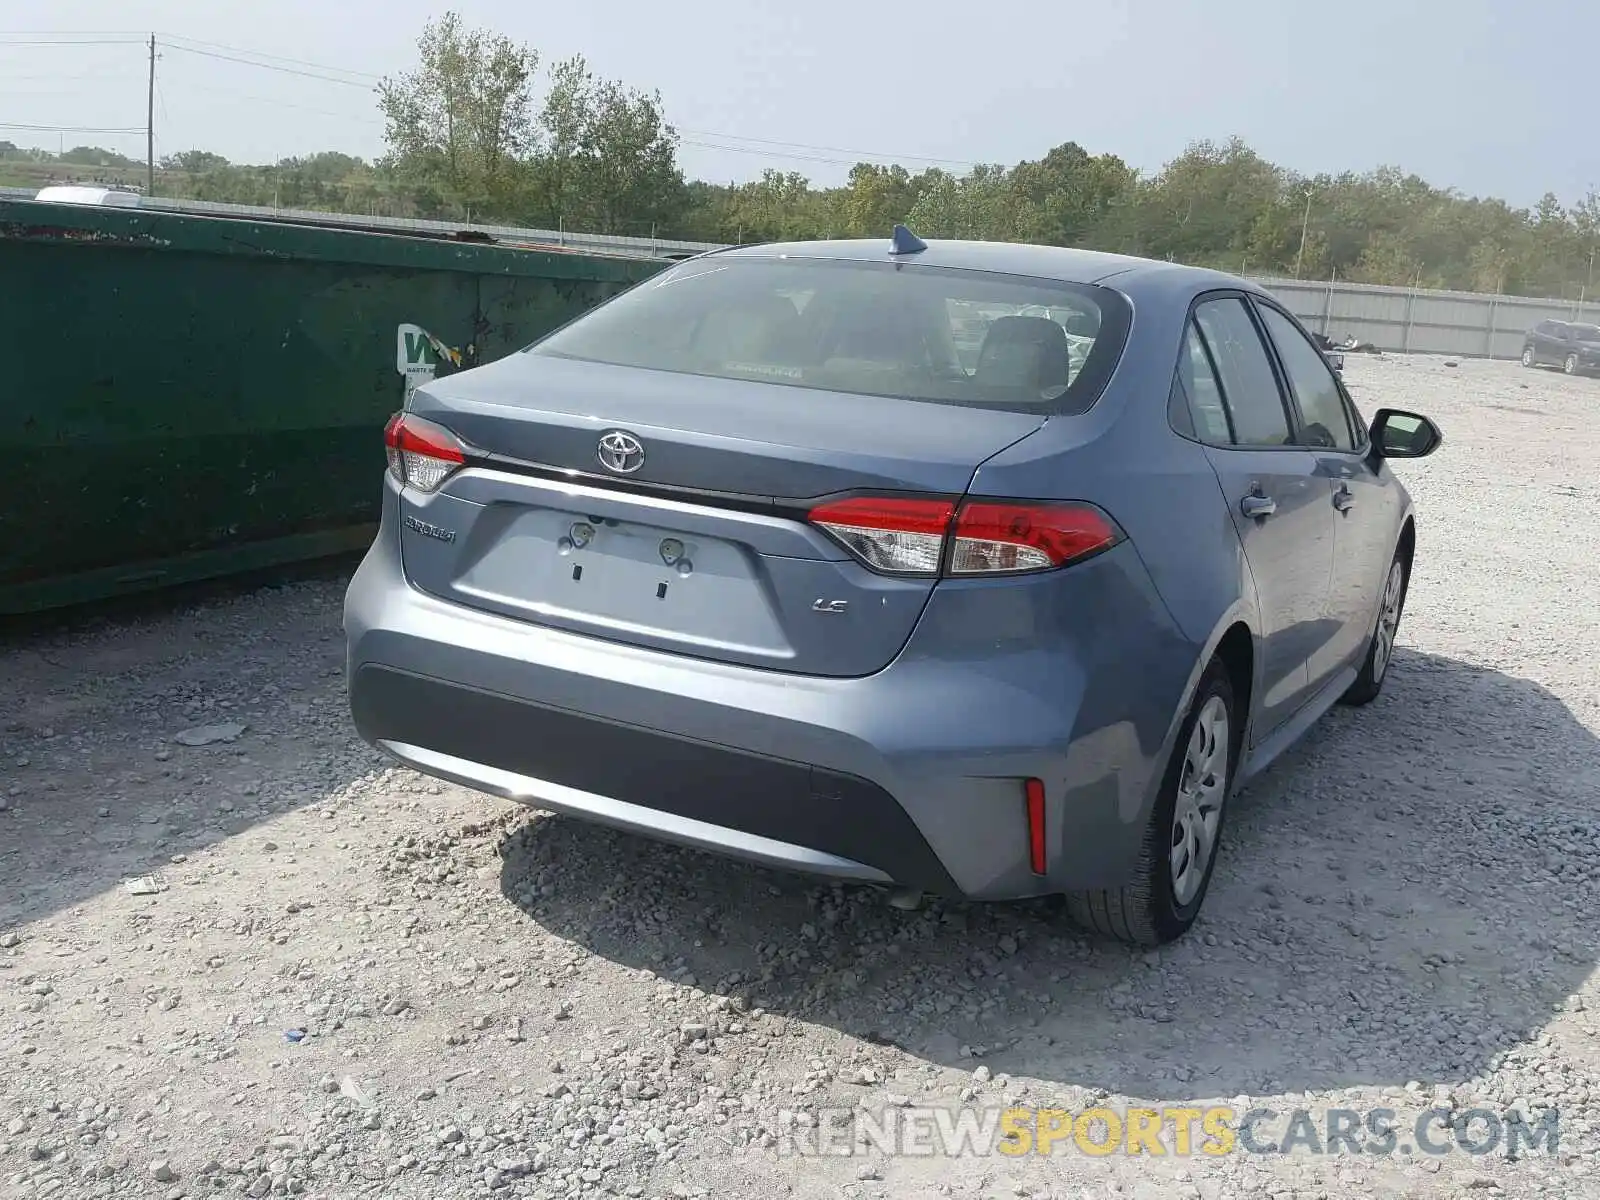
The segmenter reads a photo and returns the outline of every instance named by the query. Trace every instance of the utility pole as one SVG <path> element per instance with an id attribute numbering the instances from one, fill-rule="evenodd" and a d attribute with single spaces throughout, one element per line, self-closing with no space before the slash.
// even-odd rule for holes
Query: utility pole
<path id="1" fill-rule="evenodd" d="M 1306 201 L 1304 212 L 1301 237 L 1296 259 L 1295 274 L 1296 279 L 1300 279 L 1302 263 L 1308 232 L 1309 217 L 1314 190 L 1308 188 L 1305 193 Z"/>
<path id="2" fill-rule="evenodd" d="M 149 41 L 149 62 L 147 104 L 147 174 L 146 197 L 153 196 L 154 188 L 153 117 L 155 92 L 156 38 L 152 32 Z"/>

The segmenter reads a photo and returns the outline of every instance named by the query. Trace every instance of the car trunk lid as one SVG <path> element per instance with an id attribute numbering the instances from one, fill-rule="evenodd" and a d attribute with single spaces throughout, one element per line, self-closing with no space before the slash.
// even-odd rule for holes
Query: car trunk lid
<path id="1" fill-rule="evenodd" d="M 903 648 L 935 581 L 875 574 L 804 518 L 812 500 L 849 491 L 962 494 L 981 461 L 1040 427 L 1044 416 L 570 361 L 546 356 L 518 355 L 426 386 L 413 394 L 411 411 L 451 431 L 468 445 L 469 466 L 431 495 L 404 489 L 402 535 L 406 572 L 418 588 L 465 605 L 568 631 L 708 659 L 822 676 L 855 676 L 880 670 Z M 600 438 L 617 431 L 638 440 L 643 459 L 623 474 L 605 469 L 599 458 Z"/>

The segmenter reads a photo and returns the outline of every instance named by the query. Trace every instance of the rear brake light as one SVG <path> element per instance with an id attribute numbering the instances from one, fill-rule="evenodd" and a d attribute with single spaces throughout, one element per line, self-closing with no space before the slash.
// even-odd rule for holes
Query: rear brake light
<path id="1" fill-rule="evenodd" d="M 809 520 L 825 530 L 872 569 L 887 573 L 931 576 L 939 574 L 947 534 L 954 511 L 954 503 L 947 499 L 855 497 L 823 504 L 809 513 Z"/>
<path id="2" fill-rule="evenodd" d="M 958 517 L 949 571 L 953 575 L 973 575 L 1015 573 L 1058 568 L 1107 548 L 1120 540 L 1120 532 L 1111 520 L 1097 508 L 1084 504 L 1014 504 L 970 501 L 962 506 Z"/>
<path id="3" fill-rule="evenodd" d="M 447 429 L 404 411 L 393 415 L 386 426 L 384 434 L 389 470 L 398 482 L 423 492 L 433 492 L 466 461 L 463 446 Z"/>
<path id="4" fill-rule="evenodd" d="M 809 520 L 830 534 L 867 566 L 883 573 L 924 576 L 945 575 L 967 577 L 1024 573 L 1057 569 L 1117 544 L 1124 536 L 1112 519 L 1093 505 L 1075 502 L 1015 503 L 970 500 L 957 511 L 952 500 L 941 498 L 853 497 L 823 504 L 810 512 Z"/>

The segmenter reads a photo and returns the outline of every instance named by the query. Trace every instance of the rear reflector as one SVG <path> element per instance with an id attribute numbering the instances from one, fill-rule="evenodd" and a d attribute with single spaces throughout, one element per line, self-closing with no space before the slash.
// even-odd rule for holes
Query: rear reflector
<path id="1" fill-rule="evenodd" d="M 443 427 L 411 414 L 400 412 L 393 415 L 386 426 L 384 434 L 389 470 L 398 482 L 423 492 L 434 492 L 465 460 L 464 449 L 459 441 Z"/>
<path id="2" fill-rule="evenodd" d="M 1044 787 L 1042 781 L 1036 778 L 1025 780 L 1025 790 L 1030 866 L 1032 873 L 1041 876 L 1046 874 L 1047 860 L 1045 838 L 1045 816 Z"/>
<path id="3" fill-rule="evenodd" d="M 1057 569 L 1117 544 L 1124 535 L 1110 517 L 1093 505 L 1075 502 L 1017 503 L 969 500 L 957 510 L 948 498 L 853 497 L 824 504 L 810 512 L 809 520 L 826 531 L 868 567 L 888 574 L 967 577 L 1024 573 Z"/>

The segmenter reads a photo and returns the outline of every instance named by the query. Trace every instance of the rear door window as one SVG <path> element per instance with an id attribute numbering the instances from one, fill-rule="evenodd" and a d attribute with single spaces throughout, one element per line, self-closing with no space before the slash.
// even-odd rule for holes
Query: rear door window
<path id="1" fill-rule="evenodd" d="M 1292 444 L 1289 418 L 1274 370 L 1254 321 L 1241 298 L 1230 296 L 1206 301 L 1196 306 L 1194 318 L 1216 370 L 1231 427 L 1233 444 L 1242 447 L 1274 447 Z"/>

